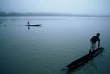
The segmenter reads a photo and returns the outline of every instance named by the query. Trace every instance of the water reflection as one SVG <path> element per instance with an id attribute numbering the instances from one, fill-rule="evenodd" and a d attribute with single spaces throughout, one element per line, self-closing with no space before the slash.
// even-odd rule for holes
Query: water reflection
<path id="1" fill-rule="evenodd" d="M 1 25 L 3 23 L 1 22 L 0 22 Z"/>
<path id="2" fill-rule="evenodd" d="M 32 27 L 43 27 L 41 25 L 39 26 L 28 26 L 28 32 L 31 28 Z"/>
<path id="3" fill-rule="evenodd" d="M 28 26 L 28 32 L 30 30 L 30 26 Z"/>
<path id="4" fill-rule="evenodd" d="M 4 24 L 5 27 L 8 25 Z"/>

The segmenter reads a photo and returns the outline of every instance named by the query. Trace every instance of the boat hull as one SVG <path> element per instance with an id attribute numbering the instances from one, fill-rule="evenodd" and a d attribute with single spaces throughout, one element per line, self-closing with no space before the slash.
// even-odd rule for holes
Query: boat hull
<path id="1" fill-rule="evenodd" d="M 89 53 L 86 55 L 73 62 L 66 66 L 69 70 L 72 70 L 77 68 L 90 60 L 96 56 L 100 53 L 103 52 L 104 48 L 102 47 L 100 48 L 93 51 L 94 52 Z"/>
<path id="2" fill-rule="evenodd" d="M 36 24 L 38 25 L 25 25 L 28 26 L 41 26 L 41 24 Z"/>

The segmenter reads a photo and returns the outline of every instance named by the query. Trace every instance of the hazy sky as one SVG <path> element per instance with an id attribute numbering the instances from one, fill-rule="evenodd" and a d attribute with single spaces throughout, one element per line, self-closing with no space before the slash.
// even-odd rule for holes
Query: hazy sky
<path id="1" fill-rule="evenodd" d="M 106 14 L 110 15 L 110 0 L 0 0 L 0 11 L 11 12 L 52 12 L 57 13 L 55 12 L 60 13 L 66 13 L 81 14 L 103 14 L 108 15 Z"/>

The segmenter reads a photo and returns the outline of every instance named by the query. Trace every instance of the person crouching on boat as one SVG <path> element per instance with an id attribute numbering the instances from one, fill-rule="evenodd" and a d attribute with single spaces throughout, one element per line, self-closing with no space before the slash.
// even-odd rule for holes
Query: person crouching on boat
<path id="1" fill-rule="evenodd" d="M 95 37 L 94 35 L 90 40 L 90 44 L 91 42 L 90 47 L 89 53 L 95 50 L 96 48 L 96 43 L 98 40 L 98 49 L 100 46 L 100 37 L 99 39 L 100 33 L 97 33 Z"/>

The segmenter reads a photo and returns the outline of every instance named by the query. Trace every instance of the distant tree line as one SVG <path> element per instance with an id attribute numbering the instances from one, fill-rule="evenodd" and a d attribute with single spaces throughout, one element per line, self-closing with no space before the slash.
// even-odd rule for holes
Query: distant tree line
<path id="1" fill-rule="evenodd" d="M 4 12 L 0 12 L 0 16 L 72 16 L 72 14 L 67 14 L 55 13 L 24 13 L 12 12 L 8 13 Z"/>
<path id="2" fill-rule="evenodd" d="M 110 17 L 110 15 L 96 15 L 82 14 L 72 14 L 58 13 L 26 13 L 12 12 L 8 13 L 4 12 L 0 12 L 0 16 L 78 16 L 91 17 L 95 17 L 93 16 L 98 17 L 104 17 L 102 16 L 106 17 Z"/>
<path id="3" fill-rule="evenodd" d="M 5 12 L 0 12 L 0 16 L 4 16 L 8 14 Z"/>

